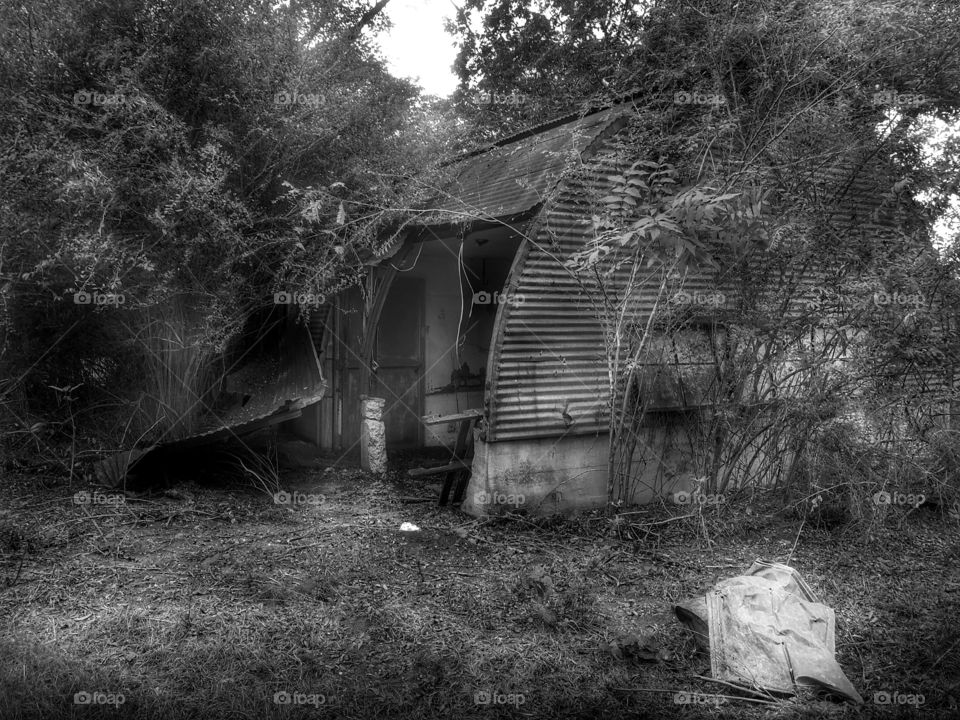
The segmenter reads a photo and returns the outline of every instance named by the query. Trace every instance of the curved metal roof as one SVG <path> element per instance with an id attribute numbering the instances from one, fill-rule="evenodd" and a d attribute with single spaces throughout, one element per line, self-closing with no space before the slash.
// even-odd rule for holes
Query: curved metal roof
<path id="1" fill-rule="evenodd" d="M 453 162 L 453 177 L 437 198 L 426 208 L 431 213 L 417 224 L 424 225 L 443 224 L 465 220 L 491 220 L 519 215 L 534 209 L 557 184 L 568 164 L 578 165 L 591 152 L 594 142 L 619 127 L 616 122 L 631 111 L 629 107 L 619 106 L 578 118 L 542 131 L 525 133 L 512 140 Z"/>

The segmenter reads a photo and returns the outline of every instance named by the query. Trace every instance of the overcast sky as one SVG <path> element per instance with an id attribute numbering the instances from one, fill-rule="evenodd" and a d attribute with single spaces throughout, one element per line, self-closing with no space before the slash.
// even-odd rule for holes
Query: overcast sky
<path id="1" fill-rule="evenodd" d="M 390 0 L 384 11 L 390 18 L 394 27 L 387 33 L 381 34 L 378 38 L 392 74 L 400 77 L 419 78 L 419 83 L 427 93 L 442 96 L 451 95 L 457 84 L 457 80 L 451 68 L 456 54 L 452 37 L 443 30 L 444 17 L 453 18 L 457 10 L 450 0 Z"/>

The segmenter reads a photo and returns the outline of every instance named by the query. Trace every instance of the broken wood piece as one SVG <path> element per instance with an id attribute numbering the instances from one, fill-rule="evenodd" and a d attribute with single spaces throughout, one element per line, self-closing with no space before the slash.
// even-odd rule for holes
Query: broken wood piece
<path id="1" fill-rule="evenodd" d="M 430 468 L 417 468 L 408 470 L 408 476 L 413 478 L 420 477 L 424 477 L 446 473 L 457 470 L 469 469 L 472 462 L 471 460 L 459 460 L 442 466 Z"/>
<path id="2" fill-rule="evenodd" d="M 483 416 L 483 409 L 472 409 L 458 413 L 447 415 L 426 415 L 421 417 L 424 424 L 429 425 L 460 422 L 464 420 L 476 419 Z"/>

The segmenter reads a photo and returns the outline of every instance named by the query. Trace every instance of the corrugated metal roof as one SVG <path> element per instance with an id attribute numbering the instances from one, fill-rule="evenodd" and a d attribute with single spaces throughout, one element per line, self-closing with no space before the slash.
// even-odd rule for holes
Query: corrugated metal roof
<path id="1" fill-rule="evenodd" d="M 467 158 L 453 166 L 453 175 L 443 194 L 428 206 L 437 213 L 421 220 L 420 224 L 428 225 L 465 220 L 489 220 L 517 215 L 530 211 L 554 188 L 569 164 L 580 165 L 583 156 L 595 141 L 619 119 L 632 111 L 627 107 L 615 107 L 506 143 Z"/>

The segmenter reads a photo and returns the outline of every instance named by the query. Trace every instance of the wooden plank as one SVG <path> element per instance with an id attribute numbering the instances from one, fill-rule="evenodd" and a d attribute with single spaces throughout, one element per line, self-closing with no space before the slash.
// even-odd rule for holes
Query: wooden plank
<path id="1" fill-rule="evenodd" d="M 461 460 L 466 456 L 466 452 L 468 448 L 468 437 L 472 438 L 471 429 L 475 420 L 470 420 L 464 420 L 460 421 L 458 433 L 453 456 L 453 460 Z"/>
<path id="2" fill-rule="evenodd" d="M 457 504 L 462 502 L 470 477 L 470 473 L 466 471 L 462 471 L 457 474 L 456 483 L 454 489 L 452 503 Z"/>
<path id="3" fill-rule="evenodd" d="M 452 471 L 469 468 L 471 464 L 471 460 L 461 460 L 441 466 L 432 468 L 417 468 L 408 470 L 408 477 L 416 478 L 448 473 Z"/>
<path id="4" fill-rule="evenodd" d="M 460 422 L 466 420 L 475 419 L 483 416 L 483 409 L 471 409 L 459 413 L 442 416 L 436 415 L 426 415 L 422 417 L 423 424 L 432 425 L 446 423 Z"/>
<path id="5" fill-rule="evenodd" d="M 469 467 L 457 470 L 453 470 L 446 475 L 440 498 L 440 505 L 447 505 L 451 490 L 455 486 L 453 499 L 455 503 L 465 490 L 470 474 Z M 463 460 L 472 454 L 473 444 L 473 428 L 476 424 L 477 417 L 460 420 L 460 425 L 454 453 L 454 460 Z"/>

